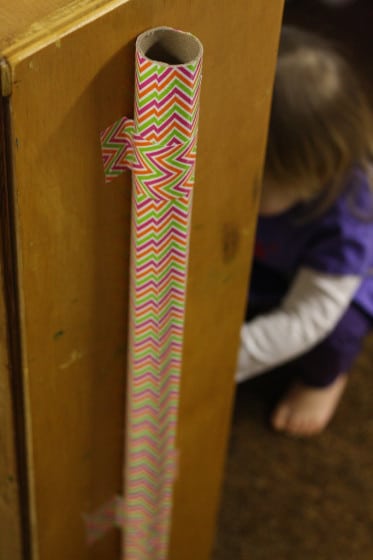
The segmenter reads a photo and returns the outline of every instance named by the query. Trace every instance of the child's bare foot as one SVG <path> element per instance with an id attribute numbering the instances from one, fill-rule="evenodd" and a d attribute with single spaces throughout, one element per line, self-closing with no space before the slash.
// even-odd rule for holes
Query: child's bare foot
<path id="1" fill-rule="evenodd" d="M 331 419 L 334 413 L 342 395 L 347 382 L 347 375 L 341 375 L 330 385 L 323 388 L 316 388 L 307 386 L 297 381 L 276 408 L 271 419 L 272 426 L 278 431 L 282 431 L 295 436 L 311 436 L 319 433 L 324 429 Z"/>

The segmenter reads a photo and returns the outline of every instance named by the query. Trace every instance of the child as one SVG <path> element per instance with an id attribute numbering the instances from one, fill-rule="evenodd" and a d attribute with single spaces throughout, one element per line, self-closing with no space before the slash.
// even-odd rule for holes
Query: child
<path id="1" fill-rule="evenodd" d="M 250 291 L 248 317 L 255 317 L 243 324 L 236 377 L 239 382 L 292 360 L 297 369 L 298 379 L 272 414 L 271 423 L 275 429 L 299 436 L 307 436 L 321 432 L 332 417 L 346 384 L 348 372 L 360 348 L 363 337 L 373 327 L 373 206 L 368 175 L 368 163 L 373 153 L 373 125 L 369 107 L 350 67 L 326 42 L 314 35 L 289 27 L 283 27 L 276 74 L 255 252 Z"/>

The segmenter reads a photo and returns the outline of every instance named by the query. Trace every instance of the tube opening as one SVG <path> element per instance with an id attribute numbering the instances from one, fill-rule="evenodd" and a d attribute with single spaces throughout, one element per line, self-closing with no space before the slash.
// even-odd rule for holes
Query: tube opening
<path id="1" fill-rule="evenodd" d="M 142 54 L 150 60 L 169 65 L 178 65 L 190 63 L 201 55 L 202 47 L 201 43 L 193 36 L 189 34 L 169 28 L 157 28 L 141 35 L 138 40 L 138 47 Z"/>

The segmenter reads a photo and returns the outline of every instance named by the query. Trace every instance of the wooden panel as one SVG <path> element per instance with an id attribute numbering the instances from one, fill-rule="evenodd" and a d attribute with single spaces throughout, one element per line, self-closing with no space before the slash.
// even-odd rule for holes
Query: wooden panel
<path id="1" fill-rule="evenodd" d="M 276 52 L 282 4 L 236 0 L 233 7 L 222 0 L 199 0 L 132 0 L 83 27 L 78 26 L 56 43 L 45 37 L 45 48 L 7 51 L 13 77 L 12 114 L 15 189 L 24 372 L 29 435 L 29 458 L 35 557 L 46 560 L 119 558 L 119 537 L 114 531 L 91 547 L 86 546 L 82 514 L 94 510 L 121 490 L 128 271 L 130 179 L 126 175 L 107 187 L 103 183 L 97 132 L 124 114 L 131 115 L 133 105 L 134 39 L 143 29 L 164 24 L 192 31 L 204 42 L 205 54 L 197 176 L 192 231 L 184 364 L 179 429 L 180 471 L 176 489 L 171 560 L 207 560 L 211 546 L 230 417 L 235 357 L 246 292 Z"/>
<path id="2" fill-rule="evenodd" d="M 35 1 L 25 0 L 15 0 L 10 4 L 9 0 L 0 0 L 0 52 L 18 50 L 27 45 L 33 49 L 38 43 L 38 38 L 50 39 L 54 29 L 70 24 L 76 25 L 78 21 L 93 19 L 97 11 L 107 11 L 127 0 L 39 0 Z"/>
<path id="3" fill-rule="evenodd" d="M 11 351 L 9 343 L 9 332 L 12 337 L 11 318 L 7 312 L 6 301 L 10 302 L 10 295 L 12 291 L 12 277 L 9 273 L 4 279 L 7 269 L 6 261 L 10 254 L 9 247 L 9 228 L 7 196 L 8 190 L 8 180 L 6 154 L 7 156 L 6 128 L 5 124 L 6 104 L 0 97 L 0 197 L 1 201 L 0 222 L 1 229 L 0 234 L 0 559 L 22 560 L 21 525 L 21 516 L 19 500 L 19 480 L 16 457 L 16 438 L 14 420 L 14 411 L 15 407 L 14 394 L 16 371 L 11 359 Z"/>
<path id="4" fill-rule="evenodd" d="M 7 325 L 3 292 L 2 270 L 1 268 L 0 319 L 0 459 L 0 559 L 22 560 L 21 531 L 21 522 L 19 506 L 18 483 L 18 476 L 15 455 L 15 433 L 13 421 L 13 403 L 10 386 L 10 374 L 8 348 L 6 331 Z"/>
<path id="5" fill-rule="evenodd" d="M 67 3 L 66 0 L 47 0 L 35 2 L 31 2 L 27 0 L 17 0 L 10 10 L 9 1 L 5 0 L 0 0 L 0 39 L 1 51 L 7 45 L 12 43 L 16 36 L 27 31 L 30 27 L 41 19 L 60 7 Z"/>

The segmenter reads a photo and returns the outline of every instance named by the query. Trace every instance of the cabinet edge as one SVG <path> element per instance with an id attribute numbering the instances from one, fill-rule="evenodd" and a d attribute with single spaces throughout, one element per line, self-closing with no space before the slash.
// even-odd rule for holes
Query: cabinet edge
<path id="1" fill-rule="evenodd" d="M 1 89 L 1 93 L 2 97 L 7 97 L 11 95 L 12 91 L 12 75 L 11 68 L 7 60 L 3 57 L 4 58 L 0 58 L 0 75 Z"/>

